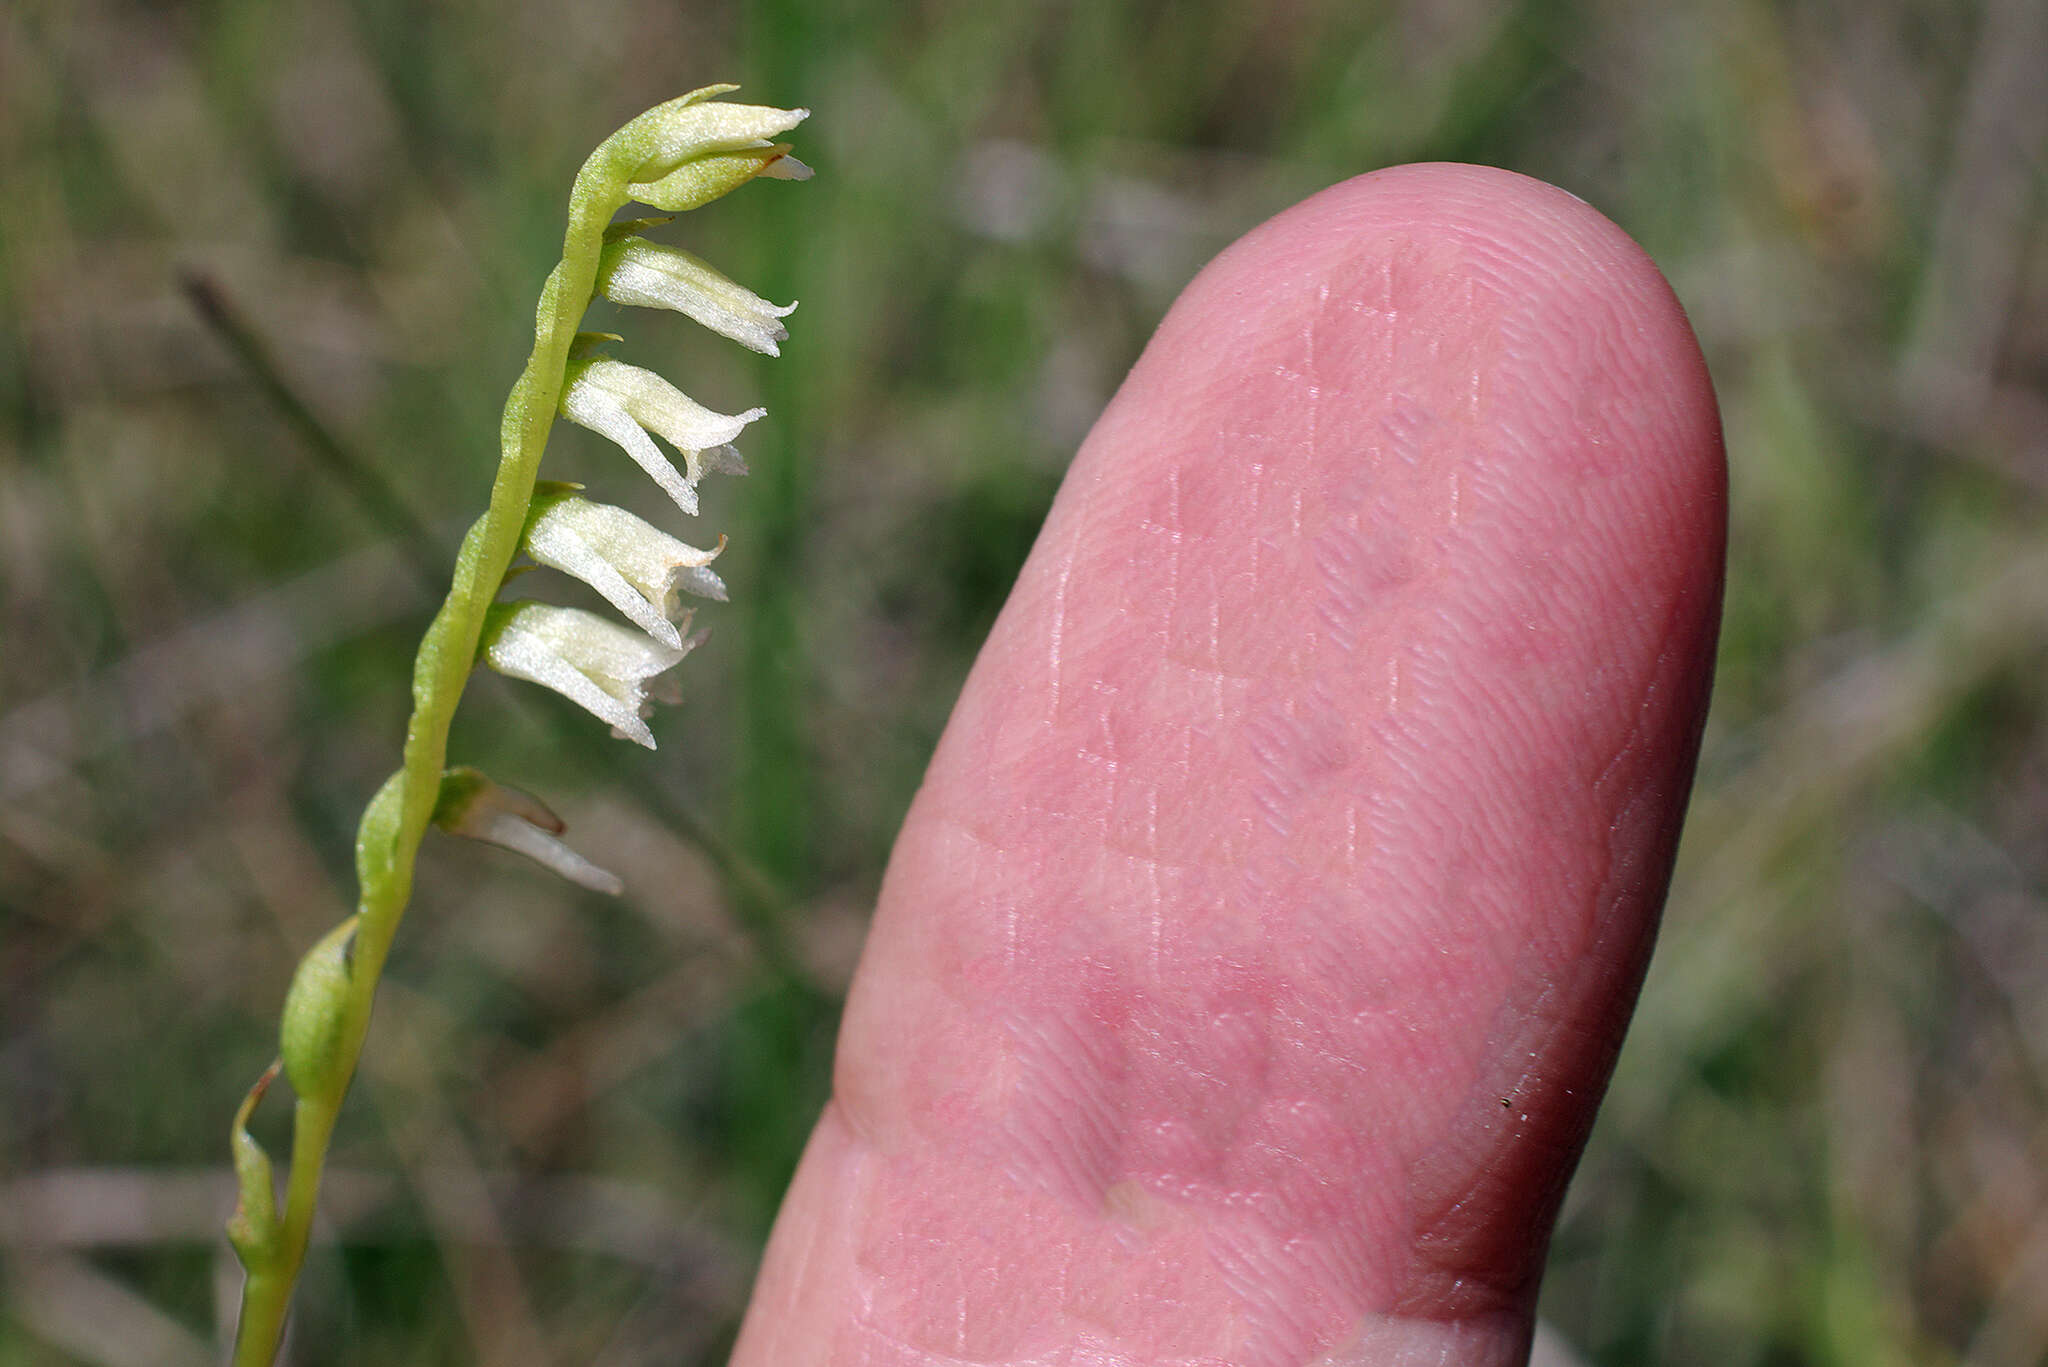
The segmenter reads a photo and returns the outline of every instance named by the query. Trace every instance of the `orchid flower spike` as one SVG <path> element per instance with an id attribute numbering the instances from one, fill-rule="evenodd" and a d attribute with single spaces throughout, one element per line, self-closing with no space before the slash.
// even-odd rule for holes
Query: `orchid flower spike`
<path id="1" fill-rule="evenodd" d="M 624 883 L 614 874 L 590 862 L 558 838 L 567 827 L 547 806 L 527 793 L 497 784 L 479 771 L 465 766 L 446 771 L 432 820 L 448 832 L 489 843 L 525 855 L 581 887 L 615 896 L 623 893 Z"/>
<path id="2" fill-rule="evenodd" d="M 691 253 L 634 235 L 620 235 L 607 242 L 599 262 L 598 289 L 608 300 L 623 305 L 663 308 L 683 313 L 704 326 L 759 353 L 779 357 L 779 343 L 789 336 L 781 321 L 797 307 L 773 305 L 722 274 Z"/>
<path id="3" fill-rule="evenodd" d="M 747 425 L 766 413 L 759 406 L 737 415 L 721 415 L 699 405 L 655 373 L 598 355 L 570 361 L 561 402 L 561 415 L 614 441 L 662 487 L 685 513 L 695 516 L 698 510 L 695 486 L 707 472 L 746 473 L 736 452 L 725 450 Z M 684 458 L 687 473 L 680 475 L 647 434 L 649 428 L 673 444 Z"/>
<path id="4" fill-rule="evenodd" d="M 592 502 L 577 495 L 575 484 L 545 483 L 538 487 L 525 530 L 523 547 L 534 560 L 582 579 L 637 625 L 668 647 L 681 649 L 682 639 L 675 622 L 681 614 L 680 593 L 726 601 L 725 583 L 708 566 L 725 548 L 723 535 L 717 547 L 707 550 L 689 546 L 623 509 Z"/>
<path id="5" fill-rule="evenodd" d="M 464 536 L 450 592 L 419 644 L 403 763 L 368 803 L 355 845 L 359 909 L 304 956 L 285 999 L 278 1063 L 247 1094 L 229 1135 L 240 1198 L 227 1235 L 247 1270 L 234 1361 L 251 1366 L 275 1360 L 307 1241 L 333 1123 L 356 1067 L 382 967 L 411 890 L 427 811 L 443 829 L 520 851 L 586 888 L 617 894 L 621 882 L 562 843 L 563 822 L 536 800 L 448 762 L 451 719 L 476 664 L 551 687 L 650 750 L 652 701 L 680 702 L 672 668 L 699 644 L 680 595 L 725 599 L 726 586 L 710 566 L 725 547 L 693 548 L 626 511 L 577 497 L 578 486 L 536 482 L 556 413 L 618 443 L 687 514 L 698 513 L 697 485 L 707 473 L 747 473 L 732 443 L 764 410 L 725 415 L 705 408 L 653 373 L 595 353 L 597 343 L 620 338 L 576 330 L 595 298 L 675 310 L 760 353 L 777 355 L 793 305 L 770 304 L 685 251 L 658 246 L 642 235 L 662 220 L 621 214 L 636 199 L 670 215 L 707 203 L 757 177 L 806 180 L 811 173 L 778 138 L 809 117 L 807 110 L 724 103 L 732 85 L 708 86 L 645 112 L 602 142 L 575 176 L 561 261 L 548 274 L 535 315 L 534 348 L 503 410 L 501 459 L 487 509 Z M 593 612 L 529 601 L 498 602 L 521 554 L 584 580 L 633 625 Z M 276 1173 L 247 1123 L 279 1069 L 298 1094 L 291 1167 L 280 1206 Z M 681 453 L 673 462 L 656 437 Z"/>
<path id="6" fill-rule="evenodd" d="M 616 734 L 653 750 L 655 741 L 643 718 L 651 713 L 650 700 L 680 701 L 679 690 L 652 682 L 686 656 L 703 639 L 702 635 L 685 636 L 675 648 L 587 611 L 526 601 L 494 605 L 487 613 L 482 638 L 482 656 L 499 672 L 550 687 L 610 724 Z"/>

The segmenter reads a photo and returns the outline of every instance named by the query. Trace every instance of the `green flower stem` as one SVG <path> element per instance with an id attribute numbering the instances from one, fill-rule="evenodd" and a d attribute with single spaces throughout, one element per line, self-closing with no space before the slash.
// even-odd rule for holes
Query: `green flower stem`
<path id="1" fill-rule="evenodd" d="M 327 1149 L 338 1115 L 338 1105 L 303 1099 L 294 1108 L 293 1145 L 278 1261 L 276 1265 L 247 1273 L 237 1331 L 234 1367 L 263 1367 L 272 1362 L 280 1344 L 296 1280 L 309 1241 Z"/>
<path id="2" fill-rule="evenodd" d="M 508 398 L 501 426 L 501 457 L 486 513 L 466 533 L 458 553 L 450 592 L 422 638 L 413 679 L 413 705 L 400 768 L 369 803 L 356 840 L 360 898 L 351 936 L 326 941 L 328 972 L 308 984 L 303 969 L 286 1006 L 284 1061 L 296 1091 L 292 1156 L 281 1220 L 248 1267 L 234 1359 L 235 1367 L 261 1367 L 275 1358 L 311 1231 L 329 1142 L 368 1030 L 377 983 L 412 890 L 415 860 L 440 796 L 452 720 L 476 658 L 485 620 L 519 548 L 542 457 L 559 405 L 577 328 L 596 290 L 604 233 L 615 214 L 635 195 L 635 178 L 658 164 L 665 197 L 735 188 L 783 153 L 757 141 L 735 154 L 731 134 L 709 133 L 714 157 L 676 146 L 680 111 L 730 87 L 712 87 L 650 110 L 603 142 L 580 169 L 572 189 L 562 259 L 549 274 L 538 303 L 535 345 Z"/>

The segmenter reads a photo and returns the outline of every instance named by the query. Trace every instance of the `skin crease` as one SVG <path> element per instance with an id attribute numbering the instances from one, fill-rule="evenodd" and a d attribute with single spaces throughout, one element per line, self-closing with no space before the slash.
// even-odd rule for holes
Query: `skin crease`
<path id="1" fill-rule="evenodd" d="M 1681 309 L 1649 260 L 1613 225 L 1567 193 L 1500 170 L 1427 164 L 1366 175 L 1322 193 L 1246 236 L 1191 284 L 1086 442 L 957 708 L 898 842 L 842 1031 L 834 1095 L 787 1197 L 733 1361 L 741 1367 L 906 1367 L 910 1364 L 1507 1364 L 1525 1357 L 1548 1232 L 1617 1051 L 1653 939 L 1707 704 L 1722 573 L 1726 481 L 1712 388 Z"/>

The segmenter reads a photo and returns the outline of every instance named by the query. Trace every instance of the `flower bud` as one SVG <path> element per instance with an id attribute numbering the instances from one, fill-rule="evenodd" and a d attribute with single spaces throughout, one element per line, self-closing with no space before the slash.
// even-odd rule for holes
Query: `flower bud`
<path id="1" fill-rule="evenodd" d="M 637 196 L 641 188 L 657 184 L 696 163 L 726 154 L 758 151 L 768 146 L 777 135 L 794 129 L 810 115 L 808 109 L 787 110 L 764 106 L 721 102 L 712 97 L 738 88 L 729 86 L 702 88 L 652 109 L 621 130 L 621 140 L 642 153 L 642 160 L 627 173 Z M 651 198 L 644 200 L 659 207 L 668 207 Z"/>
<path id="2" fill-rule="evenodd" d="M 617 876 L 589 862 L 557 838 L 566 828 L 564 823 L 540 801 L 518 790 L 498 785 L 474 768 L 458 767 L 445 772 L 433 819 L 443 830 L 523 854 L 577 885 L 614 896 L 623 892 L 624 885 Z"/>
<path id="3" fill-rule="evenodd" d="M 704 550 L 687 545 L 626 511 L 580 498 L 571 485 L 545 484 L 537 489 L 524 534 L 524 549 L 534 560 L 582 579 L 649 634 L 670 647 L 681 648 L 682 641 L 673 619 L 680 615 L 679 590 L 723 600 L 724 584 L 706 567 L 724 550 L 724 537 L 716 549 Z"/>
<path id="4" fill-rule="evenodd" d="M 772 140 L 808 118 L 808 111 L 715 102 L 715 97 L 737 89 L 729 84 L 697 90 L 647 112 L 624 128 L 608 144 L 611 173 L 624 176 L 634 198 L 674 213 L 700 206 L 761 175 L 803 179 L 809 171 L 788 156 L 789 146 Z"/>
<path id="5" fill-rule="evenodd" d="M 633 184 L 629 189 L 634 198 L 670 213 L 684 212 L 708 204 L 755 178 L 806 180 L 812 176 L 811 169 L 790 155 L 790 144 L 774 143 L 752 149 L 709 156 L 692 161 L 657 182 Z"/>
<path id="6" fill-rule="evenodd" d="M 381 785 L 366 808 L 359 824 L 355 847 L 355 863 L 358 887 L 367 889 L 384 885 L 393 875 L 399 829 L 403 818 L 404 770 L 395 772 Z"/>
<path id="7" fill-rule="evenodd" d="M 677 663 L 702 640 L 701 636 L 683 637 L 679 647 L 671 647 L 589 612 L 528 601 L 494 605 L 487 614 L 482 640 L 484 658 L 501 673 L 549 686 L 611 725 L 615 733 L 653 750 L 656 742 L 642 717 L 650 712 L 649 696 L 667 700 L 669 695 L 651 681 Z"/>
<path id="8" fill-rule="evenodd" d="M 797 305 L 775 306 L 730 280 L 691 253 L 632 235 L 607 243 L 600 260 L 598 290 L 615 304 L 672 309 L 755 351 L 772 356 L 779 355 L 778 343 L 789 335 L 781 322 Z"/>

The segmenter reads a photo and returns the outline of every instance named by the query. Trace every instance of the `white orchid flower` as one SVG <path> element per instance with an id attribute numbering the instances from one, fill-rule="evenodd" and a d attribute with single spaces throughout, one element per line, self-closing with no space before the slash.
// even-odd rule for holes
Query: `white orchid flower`
<path id="1" fill-rule="evenodd" d="M 623 509 L 592 502 L 577 495 L 573 484 L 543 484 L 537 488 L 524 535 L 524 549 L 535 561 L 582 579 L 638 626 L 669 647 L 680 648 L 683 642 L 674 621 L 681 615 L 680 593 L 726 601 L 725 583 L 708 566 L 724 550 L 725 538 L 708 551 L 682 542 Z"/>
<path id="2" fill-rule="evenodd" d="M 736 452 L 725 450 L 747 425 L 766 414 L 759 406 L 736 415 L 723 415 L 701 406 L 653 372 L 598 355 L 570 362 L 560 407 L 561 415 L 614 441 L 662 487 L 685 513 L 696 515 L 698 508 L 695 486 L 707 472 L 746 472 Z M 680 475 L 647 434 L 650 428 L 675 446 L 685 459 L 686 473 Z"/>
<path id="3" fill-rule="evenodd" d="M 495 605 L 488 613 L 482 638 L 482 656 L 499 672 L 550 687 L 613 726 L 614 733 L 653 750 L 655 741 L 643 718 L 651 713 L 650 700 L 680 701 L 679 689 L 652 682 L 684 658 L 704 637 L 683 636 L 679 646 L 670 646 L 590 612 L 529 601 Z"/>
<path id="4" fill-rule="evenodd" d="M 617 304 L 668 309 L 680 312 L 712 330 L 764 355 L 779 356 L 779 343 L 789 335 L 780 321 L 797 307 L 774 305 L 734 282 L 691 253 L 628 234 L 606 244 L 600 259 L 598 289 L 606 298 Z"/>

